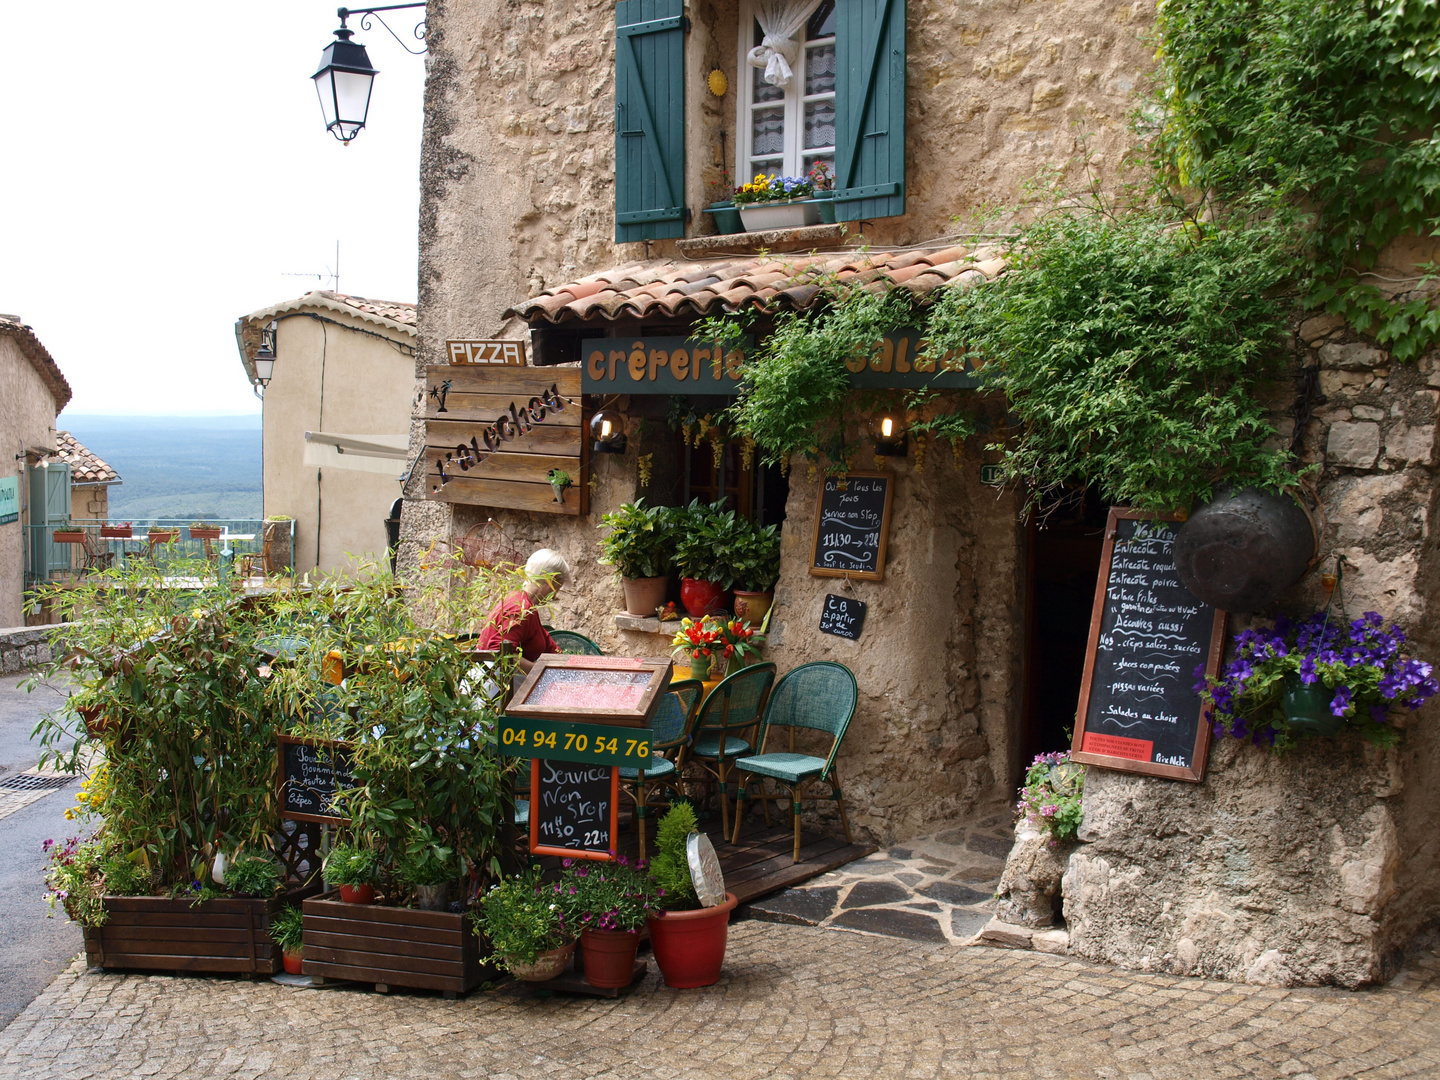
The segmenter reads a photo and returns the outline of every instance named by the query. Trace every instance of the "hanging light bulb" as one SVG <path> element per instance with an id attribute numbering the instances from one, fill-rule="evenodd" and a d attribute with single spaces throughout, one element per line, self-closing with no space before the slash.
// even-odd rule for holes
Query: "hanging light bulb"
<path id="1" fill-rule="evenodd" d="M 905 456 L 907 452 L 907 429 L 903 416 L 896 411 L 885 409 L 875 415 L 869 422 L 870 433 L 875 442 L 875 451 L 878 456 Z"/>
<path id="2" fill-rule="evenodd" d="M 592 440 L 592 451 L 599 453 L 624 453 L 627 445 L 624 416 L 616 410 L 607 408 L 599 411 L 593 415 L 590 425 Z"/>

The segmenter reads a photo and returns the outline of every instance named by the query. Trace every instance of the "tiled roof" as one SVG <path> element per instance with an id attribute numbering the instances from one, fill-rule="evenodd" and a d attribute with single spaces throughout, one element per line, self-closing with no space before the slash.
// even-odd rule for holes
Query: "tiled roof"
<path id="1" fill-rule="evenodd" d="M 374 325 L 408 348 L 418 337 L 416 304 L 401 302 L 377 300 L 334 292 L 316 290 L 298 298 L 267 307 L 241 317 L 235 324 L 237 344 L 247 376 L 253 384 L 255 380 L 253 357 L 260 345 L 262 329 L 272 320 L 304 311 L 327 312 L 355 317 Z"/>
<path id="2" fill-rule="evenodd" d="M 72 483 L 85 484 L 113 484 L 123 482 L 113 467 L 101 459 L 66 431 L 58 431 L 56 437 L 56 449 L 50 458 L 70 463 Z"/>
<path id="3" fill-rule="evenodd" d="M 818 302 L 826 279 L 863 285 L 876 291 L 900 285 L 923 297 L 951 283 L 966 286 L 994 278 L 1006 265 L 992 250 L 950 247 L 942 249 L 744 257 L 702 262 L 652 261 L 593 274 L 516 304 L 505 313 L 534 322 L 544 320 L 554 323 L 595 319 L 697 317 L 737 310 L 750 304 L 766 311 L 805 310 Z"/>
<path id="4" fill-rule="evenodd" d="M 56 412 L 60 412 L 72 398 L 72 391 L 59 367 L 35 334 L 32 328 L 12 316 L 0 316 L 0 333 L 13 339 L 45 383 L 54 400 Z"/>
<path id="5" fill-rule="evenodd" d="M 411 303 L 376 300 L 328 291 L 320 291 L 317 295 L 366 314 L 378 316 L 393 322 L 413 327 L 416 322 L 416 305 Z"/>

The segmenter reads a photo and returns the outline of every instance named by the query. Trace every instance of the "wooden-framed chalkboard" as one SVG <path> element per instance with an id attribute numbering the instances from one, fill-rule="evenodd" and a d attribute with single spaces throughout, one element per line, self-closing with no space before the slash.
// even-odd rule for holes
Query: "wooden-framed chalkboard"
<path id="1" fill-rule="evenodd" d="M 818 501 L 810 575 L 877 580 L 883 579 L 893 494 L 893 475 L 882 472 L 850 472 L 845 477 L 825 476 Z"/>
<path id="2" fill-rule="evenodd" d="M 532 759 L 530 797 L 530 835 L 529 848 L 532 853 L 601 860 L 613 859 L 618 834 L 619 771 L 617 767 L 591 765 L 544 759 Z"/>
<path id="3" fill-rule="evenodd" d="M 1212 730 L 1202 717 L 1202 701 L 1193 691 L 1196 667 L 1203 664 L 1207 673 L 1216 674 L 1222 657 L 1227 615 L 1195 598 L 1177 579 L 1173 556 L 1176 517 L 1151 518 L 1129 509 L 1113 508 L 1107 523 L 1072 746 L 1072 759 L 1090 765 L 1198 783 L 1204 776 Z"/>
<path id="4" fill-rule="evenodd" d="M 344 823 L 350 819 L 335 803 L 336 791 L 355 786 L 350 744 L 342 741 L 303 739 L 280 735 L 277 739 L 280 775 L 279 798 L 282 818 L 301 822 Z"/>

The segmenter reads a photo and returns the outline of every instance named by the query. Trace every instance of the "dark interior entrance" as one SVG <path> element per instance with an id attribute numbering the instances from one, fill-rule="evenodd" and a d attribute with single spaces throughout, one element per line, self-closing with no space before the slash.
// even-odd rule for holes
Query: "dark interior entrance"
<path id="1" fill-rule="evenodd" d="M 1028 538 L 1025 714 L 1022 731 L 1022 771 L 1037 754 L 1068 749 L 1077 707 L 1108 509 L 1094 487 L 1066 498 L 1061 504 L 1032 520 Z"/>

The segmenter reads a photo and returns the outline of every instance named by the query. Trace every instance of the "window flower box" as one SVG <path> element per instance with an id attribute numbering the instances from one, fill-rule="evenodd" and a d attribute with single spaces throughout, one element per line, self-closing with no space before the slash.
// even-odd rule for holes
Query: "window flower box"
<path id="1" fill-rule="evenodd" d="M 128 524 L 122 525 L 102 525 L 100 528 L 100 534 L 103 538 L 112 539 L 131 539 L 133 535 L 133 531 L 132 526 Z"/>
<path id="2" fill-rule="evenodd" d="M 755 232 L 773 229 L 793 228 L 821 223 L 821 213 L 819 205 L 811 199 L 794 199 L 749 203 L 739 207 L 739 212 L 746 231 Z"/>
<path id="3" fill-rule="evenodd" d="M 83 544 L 84 540 L 84 534 L 82 529 L 57 529 L 53 531 L 53 542 L 61 544 Z"/>

